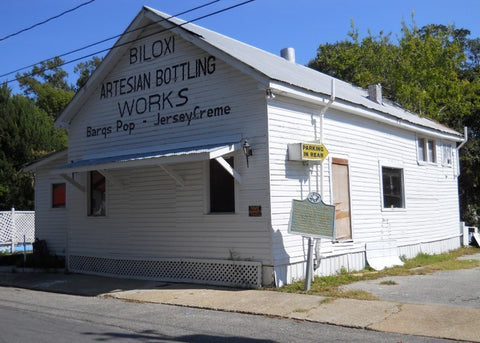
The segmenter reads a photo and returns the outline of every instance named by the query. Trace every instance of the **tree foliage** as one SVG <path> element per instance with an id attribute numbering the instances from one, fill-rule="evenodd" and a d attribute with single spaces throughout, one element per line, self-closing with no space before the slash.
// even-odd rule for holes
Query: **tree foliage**
<path id="1" fill-rule="evenodd" d="M 92 59 L 85 62 L 81 62 L 74 68 L 74 72 L 79 74 L 79 78 L 77 79 L 76 86 L 77 90 L 81 88 L 88 80 L 89 78 L 96 69 L 99 66 L 103 59 L 95 55 Z"/>
<path id="2" fill-rule="evenodd" d="M 428 25 L 418 29 L 412 17 L 413 24 L 409 27 L 403 22 L 401 32 L 394 43 L 390 34 L 386 35 L 382 31 L 377 37 L 370 34 L 361 40 L 353 24 L 346 40 L 331 44 L 323 44 L 319 46 L 316 58 L 310 61 L 309 66 L 313 68 L 365 88 L 369 85 L 378 83 L 382 84 L 384 96 L 411 111 L 438 121 L 462 132 L 465 125 L 469 127 L 470 139 L 460 151 L 461 159 L 460 193 L 463 219 L 472 225 L 480 224 L 475 212 L 480 210 L 480 86 L 479 80 L 480 64 L 480 38 L 470 39 L 468 30 L 456 28 L 452 25 Z"/>
<path id="3" fill-rule="evenodd" d="M 81 63 L 75 68 L 75 72 L 80 73 L 76 88 L 68 83 L 68 74 L 62 67 L 64 61 L 58 57 L 33 67 L 31 71 L 16 75 L 23 94 L 12 95 L 10 90 L 5 83 L 0 88 L 0 209 L 8 209 L 12 207 L 20 209 L 33 209 L 33 180 L 32 175 L 21 172 L 24 165 L 42 157 L 49 153 L 67 147 L 67 136 L 66 131 L 54 128 L 54 121 L 74 95 L 76 90 L 82 86 L 102 60 L 96 57 L 91 60 Z"/>
<path id="4" fill-rule="evenodd" d="M 15 207 L 21 209 L 33 209 L 33 190 L 31 176 L 22 172 L 22 166 L 50 152 L 66 146 L 66 133 L 55 129 L 53 125 L 53 118 L 36 106 L 33 100 L 21 95 L 12 95 L 10 90 L 5 84 L 0 87 L 0 208 L 7 208 Z"/>
<path id="5" fill-rule="evenodd" d="M 67 79 L 68 73 L 60 67 L 65 63 L 61 58 L 55 57 L 54 59 L 43 62 L 38 66 L 34 66 L 30 72 L 26 72 L 21 75 L 17 73 L 17 78 L 21 89 L 23 90 L 25 95 L 35 100 L 36 105 L 47 113 L 55 118 L 58 116 L 74 95 L 74 90 L 73 86 L 69 85 Z"/>

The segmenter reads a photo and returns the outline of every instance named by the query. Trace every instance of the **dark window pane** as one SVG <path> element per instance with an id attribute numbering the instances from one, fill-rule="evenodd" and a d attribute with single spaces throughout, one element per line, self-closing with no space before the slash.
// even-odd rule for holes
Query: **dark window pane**
<path id="1" fill-rule="evenodd" d="M 382 167 L 383 194 L 383 204 L 384 208 L 404 208 L 403 180 L 403 173 L 402 169 L 385 167 Z"/>
<path id="2" fill-rule="evenodd" d="M 215 160 L 210 160 L 210 212 L 235 212 L 234 189 L 234 178 Z M 233 157 L 224 159 L 234 168 Z"/>
<path id="3" fill-rule="evenodd" d="M 97 171 L 90 171 L 90 205 L 89 214 L 93 216 L 105 216 L 105 185 L 106 187 L 105 177 Z"/>

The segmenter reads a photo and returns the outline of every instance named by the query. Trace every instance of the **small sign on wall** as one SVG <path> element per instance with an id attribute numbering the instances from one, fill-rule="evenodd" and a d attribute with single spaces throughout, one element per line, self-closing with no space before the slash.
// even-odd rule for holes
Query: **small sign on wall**
<path id="1" fill-rule="evenodd" d="M 322 162 L 327 157 L 329 153 L 327 149 L 323 144 L 317 143 L 308 143 L 304 142 L 302 143 L 294 143 L 288 144 L 288 153 L 290 161 L 317 161 Z"/>
<path id="2" fill-rule="evenodd" d="M 257 205 L 250 205 L 249 208 L 249 216 L 252 217 L 261 217 L 262 215 L 262 210 L 261 206 Z"/>

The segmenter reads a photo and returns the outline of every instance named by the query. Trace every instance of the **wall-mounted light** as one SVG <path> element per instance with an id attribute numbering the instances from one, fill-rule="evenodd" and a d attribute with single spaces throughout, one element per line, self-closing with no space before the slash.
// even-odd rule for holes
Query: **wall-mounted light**
<path id="1" fill-rule="evenodd" d="M 247 169 L 249 166 L 249 156 L 252 156 L 253 154 L 253 150 L 251 146 L 250 145 L 247 140 L 244 140 L 243 146 L 242 146 L 244 154 L 246 158 L 247 165 Z"/>
<path id="2" fill-rule="evenodd" d="M 275 95 L 270 88 L 267 88 L 266 91 L 266 97 L 269 99 L 274 99 L 275 97 Z"/>

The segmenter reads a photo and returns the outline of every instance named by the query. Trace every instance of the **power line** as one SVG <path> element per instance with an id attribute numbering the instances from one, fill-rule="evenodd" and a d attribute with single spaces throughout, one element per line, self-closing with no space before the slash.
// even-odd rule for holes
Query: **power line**
<path id="1" fill-rule="evenodd" d="M 104 39 L 67 52 L 63 53 L 59 55 L 55 56 L 61 58 L 83 50 L 85 50 L 94 46 L 101 44 L 119 37 L 124 34 L 134 32 L 169 19 L 192 12 L 199 9 L 206 7 L 221 0 L 215 0 L 207 3 L 184 11 L 171 16 L 165 19 L 162 19 L 158 21 L 153 22 L 141 27 Z M 28 65 L 6 73 L 0 75 L 2 77 L 10 75 L 16 73 L 25 69 L 31 68 L 39 64 L 52 60 L 52 57 L 47 59 L 43 60 L 33 64 Z"/>
<path id="2" fill-rule="evenodd" d="M 75 7 L 71 9 L 65 11 L 59 14 L 40 22 L 16 32 L 8 35 L 2 38 L 0 38 L 0 42 L 7 39 L 34 28 L 44 24 L 52 20 L 60 17 L 66 14 L 74 11 L 78 9 L 95 1 L 96 0 L 90 0 Z"/>
<path id="3" fill-rule="evenodd" d="M 154 32 L 150 34 L 116 45 L 110 48 L 100 50 L 90 54 L 86 55 L 67 61 L 56 66 L 59 67 L 79 61 L 96 55 L 105 52 L 127 45 L 148 37 L 171 30 L 169 29 L 162 29 L 162 30 Z M 180 24 L 175 25 L 175 27 L 181 27 L 185 25 L 199 20 L 204 19 L 217 14 L 225 12 L 230 10 L 247 4 L 256 1 L 254 0 L 247 0 L 240 3 L 221 9 L 199 17 L 186 21 Z M 20 77 L 13 80 L 6 81 L 7 84 L 28 77 L 34 76 L 37 73 L 31 73 Z M 173 17 L 174 16 L 168 17 L 170 18 L 160 20 L 159 22 L 164 21 Z M 5 74 L 0 76 L 0 77 L 11 74 L 12 72 Z M 53 68 L 46 68 L 42 71 L 50 70 Z M 45 61 L 53 59 L 51 58 Z"/>

